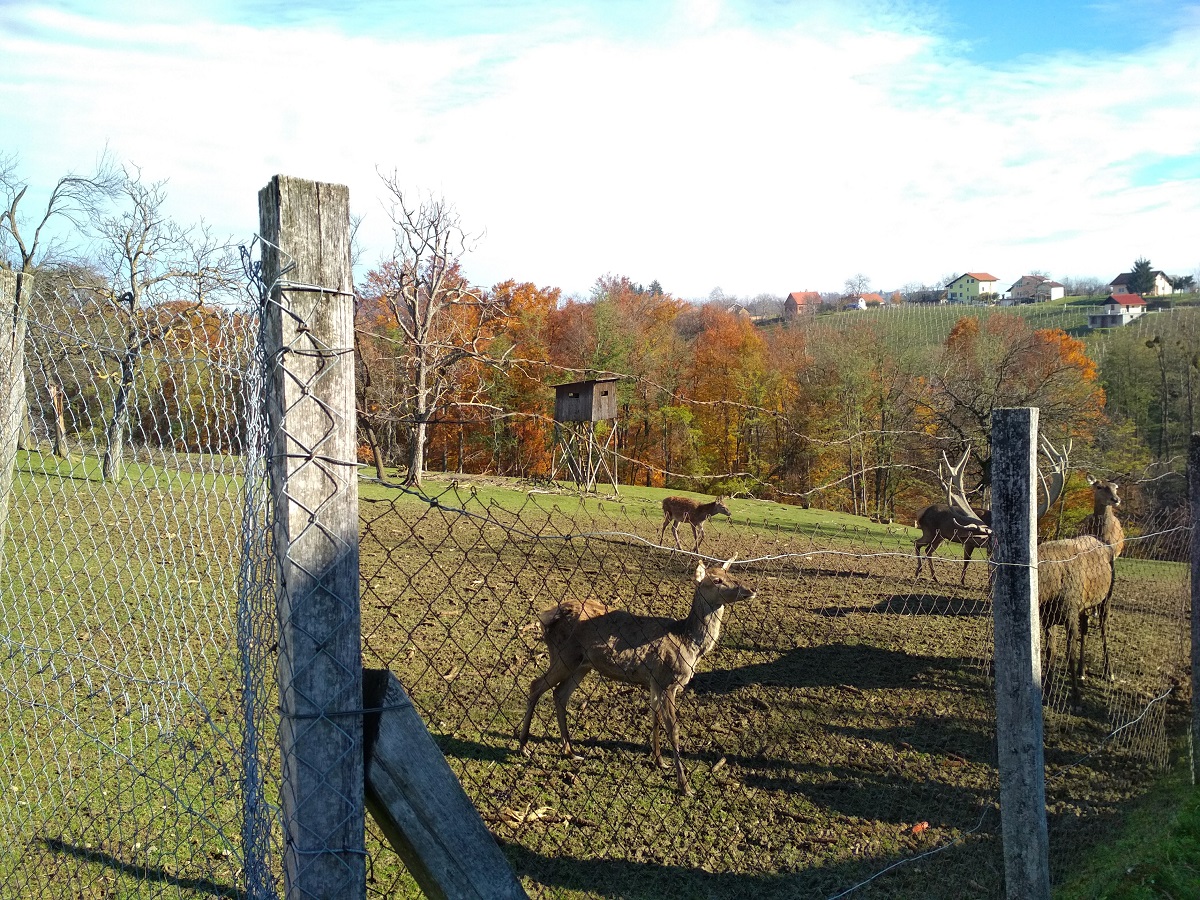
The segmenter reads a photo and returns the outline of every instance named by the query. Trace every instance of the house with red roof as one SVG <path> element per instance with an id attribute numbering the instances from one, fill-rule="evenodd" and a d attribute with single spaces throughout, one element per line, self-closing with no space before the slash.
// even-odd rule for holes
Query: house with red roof
<path id="1" fill-rule="evenodd" d="M 801 291 L 790 293 L 784 303 L 784 315 L 785 319 L 807 312 L 815 312 L 820 306 L 822 301 L 819 293 L 814 291 Z"/>
<path id="2" fill-rule="evenodd" d="M 949 303 L 961 303 L 978 302 L 986 295 L 995 295 L 998 281 L 996 277 L 985 272 L 968 272 L 956 278 L 946 286 L 946 295 Z"/>
<path id="3" fill-rule="evenodd" d="M 1145 300 L 1139 295 L 1128 293 L 1114 293 L 1108 297 L 1102 312 L 1089 314 L 1088 319 L 1089 328 L 1107 328 L 1124 326 L 1145 314 L 1147 305 Z"/>

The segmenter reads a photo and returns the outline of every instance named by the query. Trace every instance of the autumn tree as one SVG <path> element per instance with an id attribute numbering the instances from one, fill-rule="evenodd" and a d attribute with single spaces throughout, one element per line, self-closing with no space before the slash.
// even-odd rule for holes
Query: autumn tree
<path id="1" fill-rule="evenodd" d="M 388 212 L 393 228 L 393 255 L 368 275 L 364 299 L 386 313 L 391 335 L 379 335 L 376 339 L 392 341 L 392 355 L 404 372 L 404 379 L 393 387 L 400 392 L 391 402 L 402 414 L 407 431 L 408 467 L 404 482 L 411 486 L 422 484 L 429 424 L 446 408 L 448 399 L 471 362 L 499 365 L 503 360 L 488 359 L 484 351 L 498 321 L 507 315 L 503 305 L 468 283 L 459 266 L 475 240 L 464 231 L 455 209 L 443 199 L 431 197 L 413 204 L 393 175 L 381 177 L 389 197 Z M 454 398 L 455 407 L 484 403 L 480 392 L 472 396 Z"/>
<path id="2" fill-rule="evenodd" d="M 982 469 L 982 485 L 990 484 L 991 415 L 996 408 L 1039 406 L 1042 431 L 1060 438 L 1090 439 L 1104 423 L 1104 393 L 1098 382 L 1098 370 L 1082 342 L 1057 329 L 1035 329 L 1020 315 L 993 315 L 982 319 L 968 315 L 959 319 L 947 337 L 929 378 L 928 414 L 936 434 L 961 446 L 970 446 Z"/>

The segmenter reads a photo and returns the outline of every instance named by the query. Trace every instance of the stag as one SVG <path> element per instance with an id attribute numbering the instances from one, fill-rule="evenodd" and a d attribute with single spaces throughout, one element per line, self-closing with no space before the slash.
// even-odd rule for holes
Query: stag
<path id="1" fill-rule="evenodd" d="M 933 504 L 921 511 L 914 524 L 923 532 L 914 544 L 918 562 L 915 578 L 920 575 L 923 561 L 920 549 L 924 548 L 931 578 L 937 582 L 933 564 L 933 554 L 944 541 L 963 544 L 963 566 L 960 584 L 964 584 L 970 560 L 975 548 L 990 553 L 992 534 L 990 509 L 978 513 L 972 508 L 964 484 L 964 475 L 970 453 L 969 446 L 957 464 L 952 464 L 944 451 L 939 466 L 939 478 L 946 493 L 946 502 Z M 1037 515 L 1039 520 L 1060 497 L 1066 482 L 1071 444 L 1066 444 L 1060 452 L 1043 435 L 1040 446 L 1050 462 L 1050 474 L 1040 473 L 1045 498 L 1039 504 Z"/>
<path id="2" fill-rule="evenodd" d="M 565 756 L 572 753 L 566 715 L 569 698 L 590 670 L 620 682 L 642 685 L 649 690 L 652 719 L 652 750 L 655 761 L 662 766 L 659 729 L 664 727 L 671 742 L 679 791 L 691 794 L 681 761 L 675 699 L 692 678 L 699 660 L 713 650 L 720 636 L 724 606 L 755 597 L 755 592 L 743 586 L 728 571 L 736 556 L 722 566 L 706 569 L 702 561 L 696 568 L 694 597 L 689 615 L 681 620 L 632 614 L 623 610 L 610 610 L 594 599 L 568 600 L 538 614 L 550 657 L 549 670 L 531 683 L 525 715 L 516 733 L 521 750 L 525 749 L 536 704 L 544 693 L 551 689 Z"/>

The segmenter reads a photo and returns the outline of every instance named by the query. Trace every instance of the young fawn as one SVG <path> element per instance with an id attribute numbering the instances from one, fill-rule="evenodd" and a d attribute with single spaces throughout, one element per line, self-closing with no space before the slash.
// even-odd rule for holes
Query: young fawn
<path id="1" fill-rule="evenodd" d="M 551 690 L 565 755 L 572 753 L 566 715 L 569 698 L 590 670 L 620 682 L 643 685 L 649 690 L 652 719 L 652 755 L 661 767 L 660 727 L 665 728 L 671 742 L 679 791 L 691 795 L 681 760 L 676 709 L 677 696 L 693 677 L 698 661 L 715 647 L 720 635 L 724 606 L 755 597 L 755 592 L 743 586 L 728 571 L 736 556 L 722 566 L 706 569 L 702 561 L 695 570 L 695 589 L 690 614 L 684 619 L 638 615 L 622 610 L 609 611 L 596 600 L 568 600 L 539 614 L 550 657 L 549 670 L 531 683 L 525 716 L 517 732 L 520 748 L 525 749 L 536 704 L 546 691 Z"/>
<path id="2" fill-rule="evenodd" d="M 659 543 L 663 542 L 667 525 L 671 524 L 677 549 L 681 549 L 679 534 L 679 524 L 684 523 L 691 525 L 695 542 L 693 552 L 697 552 L 704 535 L 705 522 L 716 514 L 731 515 L 725 503 L 728 498 L 722 496 L 716 500 L 705 503 L 687 497 L 674 496 L 663 499 L 662 504 L 664 518 L 660 533 Z"/>

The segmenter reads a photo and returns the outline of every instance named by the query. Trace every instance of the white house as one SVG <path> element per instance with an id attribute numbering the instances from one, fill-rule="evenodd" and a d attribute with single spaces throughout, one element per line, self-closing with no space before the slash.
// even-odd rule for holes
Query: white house
<path id="1" fill-rule="evenodd" d="M 1169 295 L 1173 293 L 1173 286 L 1169 277 L 1160 270 L 1153 270 L 1154 286 L 1152 290 L 1146 293 L 1153 296 Z M 1113 294 L 1130 293 L 1129 285 L 1133 278 L 1135 273 L 1128 272 L 1119 274 L 1108 286 Z"/>
<path id="2" fill-rule="evenodd" d="M 1061 299 L 1065 296 L 1065 286 L 1055 281 L 1046 280 L 1036 285 L 1034 293 L 1034 298 L 1035 302 L 1043 302 Z"/>
<path id="3" fill-rule="evenodd" d="M 1089 328 L 1106 328 L 1123 326 L 1142 316 L 1146 311 L 1146 302 L 1140 295 L 1127 293 L 1113 293 L 1107 300 L 1102 313 L 1089 314 L 1088 321 Z"/>

